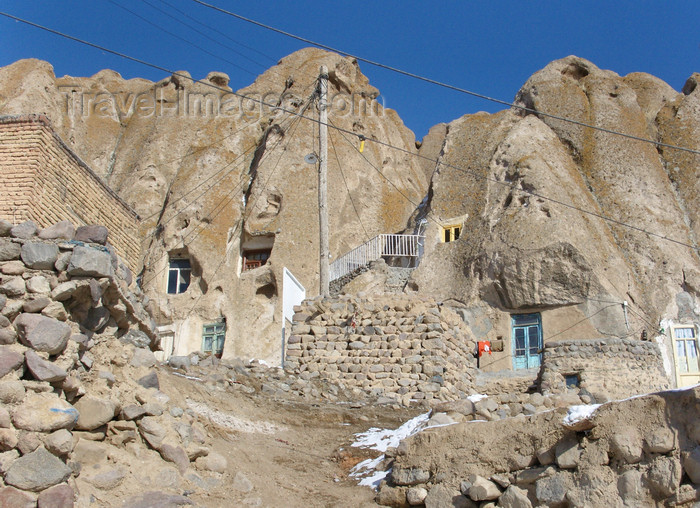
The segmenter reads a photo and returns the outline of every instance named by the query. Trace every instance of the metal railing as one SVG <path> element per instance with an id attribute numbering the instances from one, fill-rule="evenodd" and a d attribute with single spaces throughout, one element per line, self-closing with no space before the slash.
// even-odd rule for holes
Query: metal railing
<path id="1" fill-rule="evenodd" d="M 359 246 L 333 261 L 330 265 L 330 280 L 332 281 L 341 277 L 384 256 L 407 257 L 413 257 L 418 258 L 422 253 L 422 242 L 423 236 L 415 235 L 381 234 Z"/>

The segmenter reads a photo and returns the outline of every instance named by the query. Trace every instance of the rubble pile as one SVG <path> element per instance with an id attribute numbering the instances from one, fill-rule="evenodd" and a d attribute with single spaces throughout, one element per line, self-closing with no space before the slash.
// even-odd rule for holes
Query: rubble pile
<path id="1" fill-rule="evenodd" d="M 108 232 L 103 226 L 74 227 L 66 221 L 40 231 L 31 220 L 16 226 L 0 220 L 0 506 L 73 506 L 75 498 L 103 500 L 106 493 L 128 496 L 130 482 L 165 490 L 171 488 L 197 490 L 216 485 L 226 467 L 226 459 L 209 449 L 207 433 L 192 410 L 170 403 L 170 398 L 159 389 L 159 378 L 153 348 L 156 342 L 153 323 L 144 307 L 144 297 L 133 283 L 131 273 L 107 242 Z M 169 499 L 175 504 L 192 504 L 184 497 L 163 493 L 150 495 L 155 500 Z"/>

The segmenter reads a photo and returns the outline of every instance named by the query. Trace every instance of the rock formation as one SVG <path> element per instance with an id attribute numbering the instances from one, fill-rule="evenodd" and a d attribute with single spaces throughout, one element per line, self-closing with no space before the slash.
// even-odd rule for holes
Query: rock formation
<path id="1" fill-rule="evenodd" d="M 321 64 L 329 68 L 330 121 L 347 132 L 331 130 L 329 187 L 332 255 L 337 256 L 378 233 L 399 232 L 427 189 L 427 176 L 409 152 L 415 152 L 414 137 L 395 112 L 382 107 L 373 88 L 353 60 L 314 49 L 305 49 L 285 58 L 246 88 L 231 94 L 224 73 L 213 73 L 204 80 L 192 82 L 184 70 L 157 83 L 140 79 L 124 80 L 114 71 L 103 71 L 90 78 L 55 77 L 49 63 L 24 60 L 0 70 L 1 114 L 38 112 L 46 114 L 60 136 L 142 216 L 143 270 L 140 276 L 159 325 L 173 324 L 185 351 L 200 349 L 202 324 L 225 319 L 228 330 L 224 356 L 255 356 L 279 362 L 282 269 L 285 265 L 313 295 L 317 292 L 318 227 L 316 166 L 305 163 L 303 158 L 317 146 L 317 123 L 295 117 L 294 113 L 317 119 L 316 107 L 310 101 Z M 185 294 L 165 295 L 169 257 L 190 258 L 193 279 Z M 241 274 L 242 253 L 260 249 L 271 250 L 268 265 Z M 360 154 L 358 135 L 379 139 L 409 151 L 404 154 L 370 142 Z"/>

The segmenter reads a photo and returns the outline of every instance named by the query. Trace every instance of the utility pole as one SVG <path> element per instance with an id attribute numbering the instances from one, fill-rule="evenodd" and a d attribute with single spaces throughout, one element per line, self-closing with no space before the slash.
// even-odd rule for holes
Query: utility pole
<path id="1" fill-rule="evenodd" d="M 326 66 L 321 66 L 319 78 L 319 181 L 318 189 L 319 201 L 320 245 L 320 295 L 323 297 L 329 297 L 329 225 L 327 201 L 327 129 L 328 120 L 327 103 L 328 79 L 328 70 Z"/>

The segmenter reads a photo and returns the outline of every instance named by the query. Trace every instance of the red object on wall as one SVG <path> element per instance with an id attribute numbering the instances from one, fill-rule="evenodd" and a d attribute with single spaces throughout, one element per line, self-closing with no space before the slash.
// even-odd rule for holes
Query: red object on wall
<path id="1" fill-rule="evenodd" d="M 480 358 L 483 354 L 487 353 L 490 355 L 492 354 L 491 345 L 490 341 L 479 341 L 478 344 L 478 355 Z"/>

